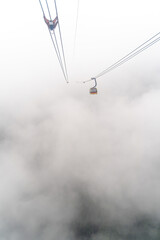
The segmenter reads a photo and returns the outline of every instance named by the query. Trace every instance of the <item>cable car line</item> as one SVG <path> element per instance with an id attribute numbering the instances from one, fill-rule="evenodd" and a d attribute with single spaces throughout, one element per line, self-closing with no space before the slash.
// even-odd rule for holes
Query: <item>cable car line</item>
<path id="1" fill-rule="evenodd" d="M 60 65 L 65 79 L 67 81 L 65 82 L 69 82 L 67 80 L 66 73 L 65 73 L 62 60 L 59 48 L 56 35 L 54 30 L 53 32 L 55 40 L 55 43 L 56 45 L 59 58 Z M 51 36 L 53 36 L 52 34 Z"/>
<path id="2" fill-rule="evenodd" d="M 156 39 L 150 43 L 139 50 L 133 54 L 126 58 L 122 61 L 121 61 L 117 64 L 114 66 L 110 67 L 103 72 L 103 74 L 100 74 L 96 76 L 98 78 L 111 71 L 120 66 L 131 59 L 139 54 L 154 44 L 160 40 L 160 37 Z"/>
<path id="3" fill-rule="evenodd" d="M 160 34 L 160 32 L 158 33 L 142 44 L 132 51 L 118 61 L 109 67 L 110 68 L 115 66 L 113 65 L 116 65 L 122 61 L 123 60 L 127 58 L 131 55 L 135 53 L 137 50 L 138 52 L 138 48 L 139 49 L 147 43 L 151 41 L 153 39 Z M 108 68 L 102 72 L 95 77 L 97 78 L 103 75 L 103 72 L 104 74 L 107 70 L 108 72 Z"/>
<path id="4" fill-rule="evenodd" d="M 75 30 L 74 43 L 74 54 L 75 52 L 76 43 L 77 35 L 78 24 L 79 14 L 79 0 L 78 1 L 77 6 L 77 10 L 76 21 Z"/>
<path id="5" fill-rule="evenodd" d="M 55 40 L 55 44 L 57 48 L 58 55 L 61 63 L 61 67 L 63 68 L 63 72 L 64 70 L 63 63 L 61 57 L 59 48 L 57 38 L 54 30 L 53 32 Z"/>
<path id="6" fill-rule="evenodd" d="M 60 39 L 62 50 L 63 57 L 65 70 L 66 74 L 66 80 L 68 84 L 68 74 L 67 69 L 65 56 L 63 43 L 62 38 L 61 30 L 59 20 L 58 11 L 57 7 L 56 0 L 54 0 L 56 12 L 56 14 L 58 18 L 58 27 L 59 31 Z"/>
<path id="7" fill-rule="evenodd" d="M 47 7 L 50 19 L 51 21 L 52 19 L 51 14 L 49 8 L 48 2 L 49 1 L 45 0 L 46 2 Z"/>
<path id="8" fill-rule="evenodd" d="M 47 8 L 50 20 L 45 17 L 45 13 L 41 0 L 39 0 L 40 5 L 43 13 L 44 20 L 48 27 L 49 32 L 54 49 L 59 63 L 64 77 L 67 83 L 69 83 L 68 78 L 68 74 L 66 61 L 64 48 L 61 30 L 59 19 L 58 11 L 57 7 L 56 0 L 54 0 L 55 10 L 56 14 L 56 18 L 52 20 L 50 9 L 48 4 L 48 0 L 45 0 L 45 1 Z M 96 89 L 97 83 L 97 79 L 110 72 L 114 70 L 130 60 L 144 51 L 159 41 L 160 41 L 160 32 L 159 32 L 149 39 L 130 52 L 126 55 L 117 61 L 95 76 L 88 80 L 82 82 L 85 83 L 91 81 L 95 81 L 95 85 L 91 88 L 90 89 L 90 94 L 97 94 L 97 87 Z M 79 14 L 79 10 L 80 0 L 77 0 L 77 11 L 75 28 L 74 45 L 74 53 L 75 51 L 77 36 L 78 22 Z M 58 26 L 58 31 L 59 32 L 55 31 L 57 24 Z M 57 40 L 57 35 L 55 34 L 58 34 L 58 38 Z"/>
<path id="9" fill-rule="evenodd" d="M 45 16 L 44 10 L 42 5 L 41 0 L 39 0 L 40 5 L 44 16 Z"/>
<path id="10" fill-rule="evenodd" d="M 129 57 L 122 61 L 118 64 L 113 67 L 108 69 L 106 72 L 101 75 L 98 76 L 98 78 L 105 74 L 107 74 L 109 72 L 114 70 L 115 69 L 128 61 L 142 52 L 154 44 L 160 40 L 160 38 L 159 38 L 155 40 L 154 41 L 138 51 Z"/>
<path id="11" fill-rule="evenodd" d="M 153 45 L 154 44 L 160 40 L 160 37 L 159 37 L 152 41 L 153 42 L 150 42 L 152 39 L 153 39 L 160 34 L 160 32 L 158 33 L 148 40 L 135 49 L 125 56 L 115 63 L 110 66 L 102 72 L 95 76 L 94 78 L 96 78 L 96 79 L 108 73 L 109 72 L 114 70 L 115 69 L 128 61 L 142 52 Z M 91 79 L 88 80 L 83 82 L 84 83 L 91 81 L 93 80 Z M 145 45 L 147 42 L 148 44 L 147 45 Z M 141 47 L 144 46 L 143 48 Z"/>
<path id="12" fill-rule="evenodd" d="M 61 32 L 60 29 L 59 21 L 58 17 L 58 13 L 56 4 L 56 0 L 55 3 L 56 17 L 53 21 L 51 15 L 51 13 L 49 7 L 48 2 L 49 1 L 45 0 L 49 16 L 50 20 L 48 20 L 45 16 L 45 12 L 42 5 L 41 0 L 39 0 L 40 5 L 42 10 L 45 22 L 47 24 L 49 32 L 54 49 L 60 65 L 62 71 L 65 79 L 68 84 L 68 76 L 67 71 L 65 58 L 63 45 Z M 57 39 L 57 37 L 55 31 L 56 25 L 58 25 L 59 31 L 59 37 L 61 46 L 61 50 L 60 52 L 59 45 Z M 61 54 L 62 52 L 62 56 L 61 58 Z M 62 59 L 63 56 L 63 61 Z M 54 39 L 53 37 L 54 35 Z"/>
<path id="13" fill-rule="evenodd" d="M 55 40 L 55 44 L 52 36 L 53 35 L 50 35 L 56 51 L 56 54 L 58 58 L 62 71 L 66 81 L 66 75 L 64 71 L 63 64 L 61 57 L 59 48 L 56 35 L 54 29 L 53 31 L 54 36 Z M 48 2 L 49 1 L 45 0 L 46 2 L 47 7 L 49 16 L 50 18 L 51 21 L 52 19 L 49 7 Z"/>
<path id="14" fill-rule="evenodd" d="M 60 57 L 59 56 L 55 43 L 52 35 L 50 31 L 49 32 L 50 36 L 55 50 L 56 54 L 57 57 L 62 70 L 65 80 L 66 80 L 67 82 L 66 77 L 62 63 L 62 61 Z"/>

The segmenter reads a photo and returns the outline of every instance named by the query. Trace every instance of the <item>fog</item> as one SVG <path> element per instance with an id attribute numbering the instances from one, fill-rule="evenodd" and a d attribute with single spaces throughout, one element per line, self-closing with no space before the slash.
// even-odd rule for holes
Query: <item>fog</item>
<path id="1" fill-rule="evenodd" d="M 123 89 L 124 93 L 115 96 L 114 89 L 110 88 L 111 93 L 100 93 L 96 96 L 89 96 L 87 92 L 82 92 L 76 87 L 70 89 L 65 87 L 55 91 L 53 95 L 48 96 L 41 93 L 37 94 L 36 99 L 31 98 L 26 101 L 25 96 L 21 98 L 21 102 L 17 101 L 16 97 L 8 100 L 5 106 L 1 103 L 1 111 L 0 130 L 1 134 L 0 151 L 1 166 L 0 201 L 1 239 L 86 239 L 90 238 L 97 239 L 104 239 L 112 235 L 114 239 L 124 238 L 129 231 L 133 231 L 138 221 L 154 221 L 157 225 L 160 220 L 159 203 L 160 199 L 159 182 L 159 138 L 160 130 L 159 123 L 160 119 L 159 110 L 159 90 L 156 86 L 138 93 L 132 87 L 131 91 Z M 113 235 L 115 229 L 119 229 L 119 236 Z M 139 79 L 142 87 L 143 79 Z"/>
<path id="2" fill-rule="evenodd" d="M 91 11 L 91 1 L 80 3 L 80 11 L 75 54 L 73 58 L 73 47 L 74 25 L 76 4 L 70 1 L 70 6 L 65 2 L 57 0 L 61 19 L 69 73 L 70 84 L 65 83 L 54 53 L 51 48 L 50 41 L 42 16 L 40 7 L 37 2 L 29 0 L 24 3 L 17 0 L 15 3 L 6 2 L 1 4 L 4 10 L 0 16 L 6 19 L 7 26 L 2 24 L 1 31 L 2 35 L 0 48 L 1 52 L 0 59 L 0 173 L 0 240 L 90 240 L 151 240 L 158 240 L 160 236 L 160 212 L 159 208 L 160 196 L 160 165 L 159 161 L 160 157 L 160 117 L 159 108 L 160 96 L 159 43 L 113 72 L 100 78 L 98 82 L 98 95 L 94 96 L 89 95 L 89 89 L 93 83 L 80 84 L 76 81 L 83 81 L 93 76 L 151 37 L 159 31 L 157 22 L 159 16 L 158 7 L 158 1 L 148 2 L 144 9 L 144 4 L 136 1 L 131 6 L 124 0 L 122 6 L 115 1 L 106 6 L 106 1 L 93 2 Z M 9 29 L 10 19 L 13 19 L 13 27 Z M 118 5 L 114 15 L 112 14 L 116 3 Z M 93 23 L 95 16 L 100 20 Z M 7 10 L 10 18 L 5 16 Z M 125 4 L 127 11 L 123 8 Z"/>

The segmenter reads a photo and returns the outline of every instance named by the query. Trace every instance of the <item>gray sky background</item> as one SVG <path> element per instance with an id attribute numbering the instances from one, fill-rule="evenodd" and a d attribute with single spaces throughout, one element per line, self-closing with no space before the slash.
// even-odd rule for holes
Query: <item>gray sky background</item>
<path id="1" fill-rule="evenodd" d="M 91 226 L 95 230 L 91 240 L 107 240 L 106 231 L 116 226 L 133 226 L 137 220 L 147 218 L 160 222 L 160 213 L 159 209 L 160 195 L 159 185 L 160 181 L 159 171 L 160 145 L 160 120 L 159 107 L 160 97 L 159 42 L 121 67 L 98 80 L 98 96 L 90 96 L 88 92 L 93 83 L 77 84 L 76 81 L 84 81 L 100 72 L 154 35 L 159 32 L 159 0 L 145 1 L 132 1 L 80 0 L 78 29 L 75 55 L 73 49 L 77 1 L 69 0 L 57 0 L 67 62 L 70 84 L 66 84 L 57 61 L 38 1 L 5 0 L 0 3 L 0 25 L 1 29 L 0 48 L 0 172 L 1 179 L 0 186 L 0 240 L 7 240 L 54 240 L 88 240 L 87 235 L 83 234 Z M 157 233 L 152 231 L 149 239 L 156 239 Z M 116 237 L 112 239 L 122 239 Z"/>

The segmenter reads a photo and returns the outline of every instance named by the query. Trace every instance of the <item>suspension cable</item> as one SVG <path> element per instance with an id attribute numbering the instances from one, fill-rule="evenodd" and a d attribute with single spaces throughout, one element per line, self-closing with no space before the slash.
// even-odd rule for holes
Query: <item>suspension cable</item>
<path id="1" fill-rule="evenodd" d="M 56 35 L 54 29 L 53 32 L 55 40 L 54 42 L 53 36 L 49 28 L 48 28 L 51 39 L 55 50 L 56 54 L 57 57 L 61 68 L 65 79 L 68 84 L 68 80 L 64 69 L 62 60 L 60 52 L 58 43 Z M 45 0 L 46 2 L 47 7 L 50 19 L 51 20 L 52 20 L 49 8 L 48 2 L 49 1 Z M 42 5 L 41 0 L 39 0 L 40 5 L 43 13 L 43 16 L 45 16 L 45 13 Z"/>
<path id="2" fill-rule="evenodd" d="M 142 52 L 153 45 L 154 44 L 160 40 L 160 37 L 159 37 L 152 41 L 153 42 L 150 42 L 152 39 L 153 39 L 160 34 L 160 32 L 158 33 L 148 40 L 135 49 L 125 56 L 115 63 L 110 66 L 102 72 L 95 76 L 95 78 L 98 78 L 109 72 L 114 70 L 115 69 L 128 61 Z M 92 79 L 88 79 L 90 80 L 84 81 L 84 83 L 87 82 L 92 81 Z M 145 45 L 147 42 L 148 44 L 147 45 Z M 144 46 L 143 48 L 141 47 Z"/>
<path id="3" fill-rule="evenodd" d="M 74 43 L 74 54 L 75 52 L 76 45 L 77 33 L 78 26 L 79 12 L 79 0 L 78 0 L 77 7 L 76 21 L 75 30 Z"/>
<path id="4" fill-rule="evenodd" d="M 54 0 L 56 12 L 56 14 L 58 18 L 58 25 L 59 31 L 60 39 L 62 50 L 63 57 L 65 70 L 66 74 L 67 82 L 68 84 L 68 75 L 66 63 L 64 49 L 62 38 L 61 30 L 59 20 L 57 7 L 56 0 Z"/>
<path id="5" fill-rule="evenodd" d="M 65 79 L 67 82 L 67 78 L 66 73 L 64 73 L 63 63 L 62 60 L 60 52 L 58 43 L 57 38 L 55 32 L 56 31 L 53 31 L 56 45 L 58 54 L 59 56 L 59 62 L 61 62 L 61 65 L 60 63 L 62 70 L 63 68 L 63 73 L 65 74 Z M 49 1 L 45 0 L 46 2 L 47 7 L 50 18 L 51 21 L 52 19 L 49 7 L 48 2 Z"/>
<path id="6" fill-rule="evenodd" d="M 152 37 L 148 40 L 146 41 L 142 44 L 126 55 L 118 61 L 102 72 L 95 77 L 98 78 L 98 77 L 103 75 L 103 73 L 106 73 L 104 72 L 108 71 L 108 69 L 113 67 L 119 63 L 126 58 L 133 54 L 137 51 L 139 50 L 137 49 L 139 49 L 147 43 L 151 41 L 153 39 L 160 34 L 160 32 L 158 33 Z"/>
<path id="7" fill-rule="evenodd" d="M 125 63 L 139 54 L 145 50 L 150 47 L 154 44 L 160 40 L 160 37 L 156 39 L 144 47 L 139 50 L 133 54 L 131 55 L 127 58 L 120 62 L 116 65 L 107 69 L 106 70 L 103 74 L 99 74 L 97 78 L 98 78 L 111 71 L 115 69 Z"/>
<path id="8" fill-rule="evenodd" d="M 45 16 L 44 10 L 42 5 L 41 0 L 39 0 L 40 5 L 44 16 Z"/>
<path id="9" fill-rule="evenodd" d="M 67 81 L 66 75 L 64 69 L 62 60 L 60 52 L 58 43 L 55 31 L 53 30 L 54 37 L 55 39 L 55 43 L 57 50 L 58 54 L 61 67 L 62 68 L 65 75 L 65 80 Z"/>
<path id="10" fill-rule="evenodd" d="M 50 19 L 51 21 L 52 19 L 51 14 L 49 9 L 48 2 L 49 1 L 45 0 L 46 2 L 47 7 Z"/>
<path id="11" fill-rule="evenodd" d="M 59 57 L 57 49 L 55 44 L 51 33 L 49 29 L 48 28 L 50 36 L 55 50 L 58 60 L 60 65 L 65 79 L 66 79 L 66 77 L 63 67 L 61 63 L 61 61 Z"/>

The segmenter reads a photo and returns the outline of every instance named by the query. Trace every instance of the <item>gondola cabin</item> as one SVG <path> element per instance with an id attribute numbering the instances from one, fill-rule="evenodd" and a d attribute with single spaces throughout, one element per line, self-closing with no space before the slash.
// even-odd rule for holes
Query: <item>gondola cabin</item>
<path id="1" fill-rule="evenodd" d="M 90 88 L 90 94 L 97 94 L 97 88 L 93 87 L 94 88 Z"/>

